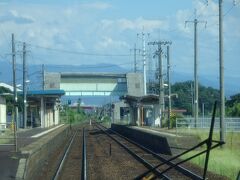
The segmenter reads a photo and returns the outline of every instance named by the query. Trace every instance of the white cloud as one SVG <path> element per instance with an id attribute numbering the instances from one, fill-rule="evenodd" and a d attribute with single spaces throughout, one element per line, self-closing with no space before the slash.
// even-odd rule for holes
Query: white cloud
<path id="1" fill-rule="evenodd" d="M 148 31 L 152 31 L 159 28 L 163 29 L 163 30 L 168 28 L 168 23 L 165 21 L 157 20 L 145 19 L 140 17 L 133 21 L 131 21 L 124 19 L 119 20 L 119 24 L 124 28 L 122 29 L 133 29 L 140 30 L 144 27 L 145 30 Z"/>
<path id="2" fill-rule="evenodd" d="M 228 37 L 236 38 L 240 38 L 240 23 L 239 18 L 233 17 L 234 16 L 229 16 L 228 18 L 227 16 L 225 23 L 224 22 L 225 27 L 224 25 L 224 30 Z"/>
<path id="3" fill-rule="evenodd" d="M 169 28 L 168 23 L 167 21 L 157 20 L 149 19 L 145 19 L 141 17 L 140 17 L 133 20 L 123 18 L 115 20 L 109 20 L 105 19 L 101 21 L 102 27 L 103 29 L 114 28 L 121 30 L 121 31 L 128 30 L 140 31 L 144 29 L 145 31 L 150 32 L 160 28 L 164 30 Z"/>
<path id="4" fill-rule="evenodd" d="M 114 40 L 110 37 L 103 37 L 103 39 L 96 44 L 95 47 L 96 49 L 101 50 L 107 49 L 112 48 L 110 49 L 115 49 L 130 48 L 128 44 L 126 42 L 118 40 Z"/>
<path id="5" fill-rule="evenodd" d="M 192 13 L 188 10 L 178 10 L 176 14 L 176 25 L 180 32 L 184 32 L 184 33 L 188 34 L 192 33 L 192 28 L 190 26 L 185 24 L 185 20 L 186 21 L 192 20 L 188 18 L 192 16 L 191 15 Z"/>
<path id="6" fill-rule="evenodd" d="M 2 23 L 13 22 L 17 24 L 30 24 L 34 22 L 35 21 L 33 17 L 25 15 L 21 15 L 15 10 L 10 10 L 8 11 L 7 11 L 3 14 L 0 16 L 0 22 Z"/>

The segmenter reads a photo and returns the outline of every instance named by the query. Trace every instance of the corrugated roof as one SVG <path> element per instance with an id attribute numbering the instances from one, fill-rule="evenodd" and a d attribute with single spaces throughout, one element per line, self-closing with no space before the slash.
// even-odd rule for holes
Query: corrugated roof
<path id="1" fill-rule="evenodd" d="M 5 83 L 0 83 L 0 86 L 8 89 L 13 92 L 13 86 L 10 85 Z M 17 90 L 17 91 L 21 91 L 18 87 Z"/>

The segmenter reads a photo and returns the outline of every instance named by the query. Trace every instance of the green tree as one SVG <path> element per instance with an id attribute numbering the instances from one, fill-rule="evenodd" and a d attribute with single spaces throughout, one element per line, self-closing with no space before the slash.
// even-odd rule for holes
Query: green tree
<path id="1" fill-rule="evenodd" d="M 172 107 L 178 109 L 185 109 L 188 111 L 184 114 L 187 115 L 192 115 L 193 113 L 193 98 L 194 85 L 193 81 L 186 81 L 184 82 L 178 82 L 172 85 L 172 93 L 174 93 L 178 95 L 178 98 L 172 98 Z M 211 114 L 214 103 L 218 98 L 219 100 L 219 92 L 218 90 L 211 87 L 206 87 L 200 84 L 199 85 L 199 111 L 201 114 L 202 110 L 202 106 L 204 103 L 204 110 L 206 115 Z"/>
<path id="2" fill-rule="evenodd" d="M 226 101 L 226 115 L 232 117 L 240 117 L 240 93 L 236 94 L 232 96 L 230 96 L 230 99 Z"/>
<path id="3" fill-rule="evenodd" d="M 178 95 L 178 98 L 174 98 L 172 101 L 172 107 L 174 108 L 181 109 L 185 109 L 188 111 L 184 114 L 187 115 L 191 115 L 192 113 L 192 94 L 191 87 L 192 81 L 187 81 L 185 82 L 178 82 L 172 85 L 172 93 L 174 93 Z"/>

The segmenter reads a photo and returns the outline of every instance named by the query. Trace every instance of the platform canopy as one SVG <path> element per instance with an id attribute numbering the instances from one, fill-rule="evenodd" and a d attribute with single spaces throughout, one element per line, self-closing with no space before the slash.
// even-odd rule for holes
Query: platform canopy
<path id="1" fill-rule="evenodd" d="M 45 96 L 61 96 L 65 94 L 65 92 L 66 91 L 57 89 L 55 90 L 33 90 L 27 91 L 27 96 L 38 96 L 36 95 Z M 21 94 L 23 94 L 22 91 Z"/>

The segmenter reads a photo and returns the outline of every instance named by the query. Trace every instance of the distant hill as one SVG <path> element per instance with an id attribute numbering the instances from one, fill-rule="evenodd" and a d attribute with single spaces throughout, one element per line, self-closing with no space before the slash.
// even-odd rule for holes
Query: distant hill
<path id="1" fill-rule="evenodd" d="M 70 65 L 45 65 L 45 70 L 49 72 L 109 72 L 109 73 L 113 72 L 120 73 L 124 73 L 128 71 L 128 70 L 121 67 L 117 65 L 111 64 L 97 64 L 95 65 L 80 65 L 76 66 Z"/>
<path id="2" fill-rule="evenodd" d="M 240 78 L 236 77 L 229 76 L 225 76 L 225 93 L 226 97 L 228 97 L 232 95 L 240 92 L 240 84 L 238 83 L 240 79 Z M 208 75 L 200 75 L 199 78 L 199 83 L 200 83 L 205 86 L 210 87 L 212 87 L 216 89 L 219 89 L 219 80 L 216 76 Z M 174 72 L 172 75 L 172 83 L 179 82 L 181 82 L 194 79 L 193 74 Z"/>
<path id="3" fill-rule="evenodd" d="M 113 64 L 98 64 L 94 65 L 77 65 L 79 66 L 71 65 L 45 65 L 45 71 L 50 72 L 96 72 L 123 73 L 130 72 L 130 70 Z M 28 77 L 31 81 L 30 85 L 30 89 L 40 89 L 42 86 L 41 82 L 42 82 L 42 65 L 30 65 L 27 67 L 28 71 Z M 225 93 L 227 97 L 240 92 L 239 78 L 227 76 L 225 79 Z M 7 64 L 6 62 L 0 61 L 0 82 L 4 82 L 12 85 L 12 67 L 9 61 Z M 210 86 L 217 89 L 219 88 L 219 81 L 216 77 L 210 76 L 200 76 L 199 81 L 202 85 L 206 86 Z M 172 83 L 185 81 L 189 80 L 193 80 L 193 74 L 178 72 L 174 71 L 171 76 Z M 22 65 L 18 63 L 17 68 L 17 84 L 22 84 Z"/>

